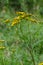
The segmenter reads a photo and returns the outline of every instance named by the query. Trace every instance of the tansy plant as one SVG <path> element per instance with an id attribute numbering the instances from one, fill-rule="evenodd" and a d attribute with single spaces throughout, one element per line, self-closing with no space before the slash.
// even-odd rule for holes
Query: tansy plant
<path id="1" fill-rule="evenodd" d="M 16 15 L 11 22 L 9 19 L 5 20 L 5 25 L 7 22 L 9 26 L 9 22 L 11 25 L 11 26 L 15 26 L 14 25 L 16 26 L 14 27 L 11 27 L 10 29 L 10 25 L 8 29 L 8 26 L 5 26 L 6 27 L 3 26 L 5 28 L 1 29 L 2 31 L 0 32 L 4 34 L 2 35 L 0 35 L 1 38 L 4 38 L 5 39 L 4 40 L 3 40 L 1 39 L 0 42 L 0 50 L 3 50 L 4 48 L 4 55 L 3 53 L 4 57 L 2 56 L 3 61 L 2 59 L 3 64 L 2 62 L 1 65 L 4 65 L 2 64 L 7 65 L 5 64 L 10 65 L 15 65 L 13 64 L 18 65 L 42 65 L 43 63 L 39 63 L 41 64 L 37 63 L 39 62 L 39 58 L 38 57 L 40 56 L 38 56 L 40 52 L 39 50 L 39 46 L 41 50 L 41 48 L 40 44 L 43 44 L 43 30 L 42 32 L 43 28 L 43 25 L 39 24 L 36 24 L 36 22 L 37 22 L 35 18 L 34 19 L 32 14 L 30 14 L 23 12 L 16 12 L 17 17 Z M 4 45 L 3 42 L 5 40 Z M 19 24 L 17 23 L 21 23 Z M 16 25 L 14 24 L 16 24 L 18 25 Z M 5 60 L 4 58 L 5 56 Z M 18 64 L 19 63 L 21 64 Z"/>
<path id="2" fill-rule="evenodd" d="M 19 23 L 21 19 L 31 20 L 29 21 L 33 22 L 36 22 L 36 19 L 30 18 L 32 17 L 29 17 L 34 15 L 23 12 L 17 12 L 15 13 L 19 16 L 16 16 L 13 20 L 11 24 L 11 26 L 13 26 L 18 23 Z M 9 23 L 10 21 L 8 18 L 5 22 L 5 23 Z"/>

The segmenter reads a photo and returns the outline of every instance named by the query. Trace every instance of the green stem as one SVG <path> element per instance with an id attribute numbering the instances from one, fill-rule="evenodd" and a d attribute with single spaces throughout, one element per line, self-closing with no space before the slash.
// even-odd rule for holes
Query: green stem
<path id="1" fill-rule="evenodd" d="M 28 48 L 29 53 L 30 52 L 32 58 L 33 64 L 34 65 L 36 65 L 35 62 L 33 54 L 32 46 L 30 45 Z"/>

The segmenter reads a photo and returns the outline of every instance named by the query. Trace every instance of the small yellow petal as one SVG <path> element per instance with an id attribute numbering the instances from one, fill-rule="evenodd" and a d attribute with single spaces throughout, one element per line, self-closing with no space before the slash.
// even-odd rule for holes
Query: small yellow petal
<path id="1" fill-rule="evenodd" d="M 25 15 L 22 15 L 21 18 L 25 18 Z"/>
<path id="2" fill-rule="evenodd" d="M 19 20 L 20 18 L 20 16 L 18 16 L 13 19 L 15 20 Z"/>
<path id="3" fill-rule="evenodd" d="M 7 23 L 11 21 L 8 19 L 4 22 Z"/>
<path id="4" fill-rule="evenodd" d="M 24 12 L 16 12 L 16 14 L 21 14 L 21 15 L 26 13 Z"/>
<path id="5" fill-rule="evenodd" d="M 18 23 L 20 22 L 20 16 L 16 17 L 15 17 L 11 25 L 12 26 L 13 26 Z"/>
<path id="6" fill-rule="evenodd" d="M 36 20 L 34 19 L 29 19 L 33 22 L 36 22 Z"/>
<path id="7" fill-rule="evenodd" d="M 11 25 L 12 26 L 13 26 L 21 21 L 15 20 L 14 20 Z"/>
<path id="8" fill-rule="evenodd" d="M 5 49 L 5 47 L 4 46 L 0 46 L 0 49 Z"/>

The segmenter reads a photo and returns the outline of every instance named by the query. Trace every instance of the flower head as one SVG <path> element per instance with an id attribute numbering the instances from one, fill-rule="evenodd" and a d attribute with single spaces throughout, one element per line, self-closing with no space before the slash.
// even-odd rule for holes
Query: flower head
<path id="1" fill-rule="evenodd" d="M 21 14 L 22 15 L 26 13 L 24 12 L 16 12 L 16 14 Z"/>
<path id="2" fill-rule="evenodd" d="M 36 20 L 31 18 L 30 20 L 33 22 L 36 22 Z"/>
<path id="3" fill-rule="evenodd" d="M 16 19 L 12 22 L 11 26 L 13 26 L 21 21 L 18 20 Z"/>
<path id="4" fill-rule="evenodd" d="M 43 65 L 43 62 L 39 64 L 39 65 Z"/>
<path id="5" fill-rule="evenodd" d="M 11 21 L 9 20 L 8 18 L 5 22 L 7 23 Z"/>
<path id="6" fill-rule="evenodd" d="M 18 17 L 15 17 L 11 25 L 12 26 L 13 26 L 19 22 L 20 22 L 20 16 L 16 16 Z"/>
<path id="7" fill-rule="evenodd" d="M 18 16 L 13 19 L 16 20 L 14 19 L 18 20 L 20 19 L 20 16 Z"/>

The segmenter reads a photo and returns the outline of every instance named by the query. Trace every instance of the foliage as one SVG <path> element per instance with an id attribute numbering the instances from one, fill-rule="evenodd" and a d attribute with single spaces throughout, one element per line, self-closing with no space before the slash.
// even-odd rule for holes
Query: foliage
<path id="1" fill-rule="evenodd" d="M 43 0 L 0 0 L 0 65 L 43 65 Z"/>
<path id="2" fill-rule="evenodd" d="M 39 23 L 38 21 L 36 22 L 31 21 L 31 17 L 33 19 L 32 17 L 34 16 L 29 17 L 31 16 L 27 16 L 30 18 L 28 20 L 24 18 L 23 18 L 19 21 L 21 22 L 16 24 L 12 27 L 11 25 L 12 21 L 10 23 L 9 19 L 5 20 L 4 19 L 4 18 L 0 20 L 3 22 L 0 22 L 0 27 L 1 25 L 0 30 L 0 65 L 4 65 L 2 64 L 7 65 L 13 65 L 11 64 L 15 65 L 13 64 L 18 65 L 37 65 L 41 63 L 39 62 L 43 62 L 43 58 L 42 60 L 43 56 L 43 45 L 42 47 L 43 41 L 43 24 Z M 23 16 L 22 12 L 20 13 L 22 14 L 18 16 L 22 16 L 21 15 Z M 12 16 L 10 19 L 12 18 L 12 20 L 13 20 Z M 27 15 L 26 13 L 25 15 Z"/>
<path id="3" fill-rule="evenodd" d="M 35 11 L 36 13 L 39 12 L 39 13 L 43 11 L 43 8 L 42 8 L 43 7 L 43 0 L 0 0 L 0 10 L 2 10 L 3 9 L 3 7 L 6 7 L 10 9 L 10 12 L 12 9 L 16 11 L 24 11 L 24 12 L 31 12 L 34 13 Z M 39 11 L 41 9 L 41 11 Z M 25 6 L 25 7 L 24 7 Z M 41 8 L 42 8 L 42 9 Z M 41 14 L 42 15 L 42 14 Z"/>

